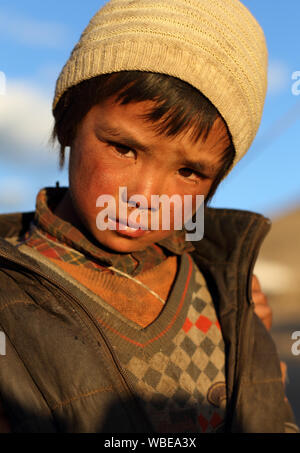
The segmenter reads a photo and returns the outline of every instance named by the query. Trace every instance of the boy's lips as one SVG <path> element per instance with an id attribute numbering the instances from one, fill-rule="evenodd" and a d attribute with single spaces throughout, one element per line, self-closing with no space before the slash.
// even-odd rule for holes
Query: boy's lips
<path id="1" fill-rule="evenodd" d="M 140 224 L 136 224 L 130 221 L 130 225 L 132 226 L 128 226 L 127 222 L 123 220 L 119 219 L 113 219 L 109 218 L 110 221 L 112 225 L 114 225 L 116 231 L 120 234 L 129 237 L 140 237 L 148 234 L 152 231 L 145 228 L 144 230 Z"/>

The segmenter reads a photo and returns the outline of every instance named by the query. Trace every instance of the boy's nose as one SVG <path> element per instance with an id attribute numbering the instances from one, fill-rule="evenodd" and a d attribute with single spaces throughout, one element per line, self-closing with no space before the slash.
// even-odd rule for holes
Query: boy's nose
<path id="1" fill-rule="evenodd" d="M 159 172 L 155 175 L 151 175 L 147 177 L 146 175 L 141 175 L 138 180 L 133 183 L 129 184 L 128 191 L 128 200 L 132 199 L 132 205 L 136 206 L 142 209 L 156 210 L 157 208 L 152 202 L 151 206 L 151 196 L 156 195 L 160 196 L 167 193 L 165 191 L 166 186 L 166 182 L 164 177 Z M 128 203 L 130 206 L 130 201 Z"/>

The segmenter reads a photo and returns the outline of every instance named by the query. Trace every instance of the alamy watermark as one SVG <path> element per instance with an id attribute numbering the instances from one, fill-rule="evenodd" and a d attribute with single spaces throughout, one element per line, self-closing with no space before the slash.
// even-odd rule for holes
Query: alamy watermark
<path id="1" fill-rule="evenodd" d="M 0 331 L 0 355 L 6 355 L 6 338 L 4 332 Z"/>
<path id="2" fill-rule="evenodd" d="M 6 76 L 4 72 L 0 71 L 0 95 L 5 95 L 6 93 Z"/>
<path id="3" fill-rule="evenodd" d="M 294 331 L 292 334 L 291 339 L 296 341 L 292 344 L 291 351 L 294 356 L 299 356 L 300 354 L 300 331 Z"/>
<path id="4" fill-rule="evenodd" d="M 134 230 L 148 230 L 153 231 L 162 230 L 167 231 L 184 229 L 186 233 L 185 239 L 188 241 L 198 241 L 202 239 L 204 234 L 204 195 L 198 195 L 194 196 L 190 195 L 182 196 L 175 194 L 170 197 L 166 195 L 151 195 L 150 206 L 148 206 L 148 202 L 146 197 L 142 195 L 133 195 L 128 200 L 127 193 L 127 187 L 119 187 L 119 195 L 118 210 L 115 196 L 103 194 L 98 197 L 96 203 L 96 208 L 104 208 L 98 214 L 96 220 L 96 226 L 100 231 L 111 230 L 128 230 L 128 227 Z M 128 216 L 128 207 L 135 208 Z M 195 204 L 193 214 L 193 200 L 194 198 Z M 170 207 L 173 206 L 173 211 Z"/>
<path id="5" fill-rule="evenodd" d="M 292 80 L 294 80 L 294 83 L 292 85 L 292 94 L 295 96 L 299 96 L 300 94 L 300 71 L 294 71 L 292 74 Z"/>

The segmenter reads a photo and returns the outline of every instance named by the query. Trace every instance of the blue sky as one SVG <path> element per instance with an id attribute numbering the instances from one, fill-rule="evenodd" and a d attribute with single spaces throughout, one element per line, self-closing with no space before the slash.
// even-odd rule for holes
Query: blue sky
<path id="1" fill-rule="evenodd" d="M 6 95 L 0 95 L 0 213 L 34 209 L 36 192 L 42 187 L 54 185 L 57 180 L 63 185 L 67 185 L 67 171 L 59 172 L 55 152 L 48 144 L 52 124 L 51 105 L 56 78 L 83 30 L 92 16 L 104 2 L 99 0 L 80 1 L 32 0 L 0 0 L 0 71 L 6 75 Z M 284 211 L 300 206 L 300 96 L 292 95 L 292 74 L 300 69 L 300 42 L 298 35 L 300 16 L 300 2 L 296 0 L 282 2 L 271 0 L 242 0 L 253 13 L 265 30 L 269 51 L 269 88 L 260 130 L 248 154 L 221 185 L 213 202 L 213 206 L 252 210 L 273 217 Z"/>

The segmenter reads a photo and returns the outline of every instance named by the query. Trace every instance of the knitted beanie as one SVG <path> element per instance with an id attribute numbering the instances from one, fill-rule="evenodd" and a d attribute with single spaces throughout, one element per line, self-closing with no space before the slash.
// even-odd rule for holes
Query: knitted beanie
<path id="1" fill-rule="evenodd" d="M 135 70 L 166 74 L 176 77 L 190 84 L 204 94 L 218 110 L 228 126 L 236 152 L 234 166 L 248 150 L 257 133 L 262 115 L 267 86 L 267 76 L 268 54 L 264 34 L 260 26 L 246 7 L 238 0 L 110 0 L 95 14 L 72 52 L 57 81 L 53 109 L 66 90 L 84 80 L 100 75 L 114 72 Z"/>

